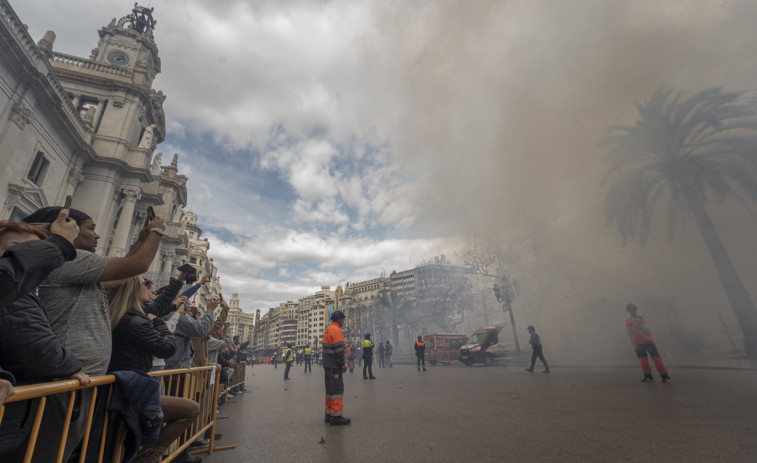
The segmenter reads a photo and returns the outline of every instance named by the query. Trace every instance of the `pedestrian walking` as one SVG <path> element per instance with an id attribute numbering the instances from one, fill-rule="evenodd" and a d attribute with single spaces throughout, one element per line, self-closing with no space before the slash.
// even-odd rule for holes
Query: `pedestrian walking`
<path id="1" fill-rule="evenodd" d="M 348 365 L 350 374 L 351 373 L 353 373 L 354 367 L 354 347 L 351 342 L 349 343 L 348 343 L 346 352 Z"/>
<path id="2" fill-rule="evenodd" d="M 364 336 L 365 339 L 362 342 L 362 358 L 364 362 L 363 371 L 363 380 L 368 379 L 372 380 L 377 378 L 372 374 L 372 360 L 374 344 L 370 338 L 370 333 L 366 332 Z M 366 368 L 368 372 L 368 376 L 366 376 Z"/>
<path id="3" fill-rule="evenodd" d="M 392 367 L 391 358 L 393 351 L 393 346 L 391 345 L 389 340 L 386 340 L 384 350 L 384 355 L 385 359 L 384 360 L 385 366 Z"/>
<path id="4" fill-rule="evenodd" d="M 378 358 L 379 356 L 378 363 L 380 368 L 383 368 L 385 363 L 385 351 L 384 346 L 381 342 L 379 345 L 378 352 Z"/>
<path id="5" fill-rule="evenodd" d="M 278 354 L 276 353 L 274 353 L 272 357 L 272 362 L 274 366 L 274 368 L 277 368 L 278 360 Z"/>
<path id="6" fill-rule="evenodd" d="M 349 425 L 351 420 L 342 416 L 343 410 L 343 397 L 344 391 L 343 374 L 347 369 L 345 354 L 345 339 L 341 329 L 346 317 L 342 311 L 336 309 L 330 317 L 332 321 L 324 332 L 322 347 L 326 391 L 325 410 L 325 422 L 332 426 Z"/>
<path id="7" fill-rule="evenodd" d="M 625 307 L 630 316 L 626 321 L 626 325 L 630 340 L 633 346 L 641 365 L 644 375 L 642 382 L 653 381 L 653 377 L 647 356 L 651 357 L 657 370 L 661 377 L 663 384 L 671 380 L 669 375 L 652 338 L 650 329 L 646 325 L 646 320 L 644 316 L 637 315 L 638 308 L 634 304 L 630 303 Z"/>
<path id="8" fill-rule="evenodd" d="M 546 369 L 542 373 L 550 373 L 550 370 L 543 354 L 539 335 L 535 332 L 535 328 L 532 326 L 528 326 L 527 329 L 530 335 L 529 343 L 531 344 L 532 348 L 532 352 L 531 363 L 530 367 L 525 370 L 533 374 L 533 372 L 537 356 L 541 361 Z"/>
<path id="9" fill-rule="evenodd" d="M 304 351 L 304 358 L 305 372 L 309 372 L 308 371 L 312 372 L 312 350 L 310 347 L 310 343 L 307 343 L 305 348 Z"/>
<path id="10" fill-rule="evenodd" d="M 289 380 L 289 372 L 291 368 L 294 358 L 292 348 L 292 343 L 288 343 L 284 355 L 284 359 L 286 367 L 285 368 L 284 380 Z"/>
<path id="11" fill-rule="evenodd" d="M 421 372 L 421 363 L 423 367 L 423 371 L 427 371 L 425 367 L 425 344 L 422 339 L 422 335 L 419 335 L 416 342 L 414 347 L 417 360 L 418 371 Z"/>

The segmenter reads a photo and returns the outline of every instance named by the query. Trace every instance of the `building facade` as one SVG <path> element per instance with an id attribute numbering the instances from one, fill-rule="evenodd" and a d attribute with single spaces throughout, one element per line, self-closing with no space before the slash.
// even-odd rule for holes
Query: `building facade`
<path id="1" fill-rule="evenodd" d="M 153 33 L 155 22 L 150 9 L 137 6 L 120 20 L 114 19 L 98 31 L 99 38 L 88 58 L 77 57 L 54 50 L 56 34 L 50 30 L 36 44 L 7 0 L 0 0 L 0 100 L 0 199 L 0 219 L 19 220 L 39 208 L 64 204 L 67 195 L 72 195 L 72 206 L 93 217 L 100 237 L 97 253 L 122 257 L 136 240 L 150 207 L 165 221 L 166 229 L 157 256 L 145 276 L 160 286 L 166 284 L 178 266 L 194 258 L 198 260 L 198 270 L 213 274 L 213 281 L 196 296 L 196 304 L 203 305 L 221 290 L 216 269 L 206 257 L 208 244 L 200 242 L 199 229 L 194 240 L 185 234 L 195 232 L 196 214 L 190 224 L 183 211 L 187 201 L 187 177 L 179 173 L 177 155 L 165 166 L 162 153 L 154 154 L 156 145 L 165 139 L 164 93 L 153 88 L 154 77 L 161 71 L 161 61 Z"/>
<path id="2" fill-rule="evenodd" d="M 251 313 L 245 312 L 240 308 L 240 304 L 238 294 L 234 293 L 229 301 L 229 306 L 230 308 L 227 319 L 230 323 L 230 325 L 232 336 L 239 336 L 241 342 L 250 341 L 252 346 L 251 350 L 254 350 L 254 345 L 252 342 L 256 315 Z"/>

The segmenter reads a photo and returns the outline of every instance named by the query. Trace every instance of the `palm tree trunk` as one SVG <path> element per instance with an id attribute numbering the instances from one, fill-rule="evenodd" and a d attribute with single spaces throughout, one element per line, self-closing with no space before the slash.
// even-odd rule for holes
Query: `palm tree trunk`
<path id="1" fill-rule="evenodd" d="M 743 333 L 745 354 L 750 357 L 757 357 L 757 309 L 752 298 L 742 282 L 730 257 L 702 201 L 696 199 L 696 195 L 686 194 L 687 202 L 699 227 L 700 232 L 706 244 L 719 276 L 730 304 L 736 316 Z"/>

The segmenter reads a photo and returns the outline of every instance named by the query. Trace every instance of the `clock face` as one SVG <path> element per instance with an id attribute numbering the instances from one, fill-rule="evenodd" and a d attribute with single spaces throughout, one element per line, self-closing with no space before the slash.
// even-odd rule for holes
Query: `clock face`
<path id="1" fill-rule="evenodd" d="M 118 66 L 126 66 L 129 62 L 129 57 L 124 53 L 120 51 L 114 51 L 109 53 L 107 57 L 108 62 L 113 65 Z"/>

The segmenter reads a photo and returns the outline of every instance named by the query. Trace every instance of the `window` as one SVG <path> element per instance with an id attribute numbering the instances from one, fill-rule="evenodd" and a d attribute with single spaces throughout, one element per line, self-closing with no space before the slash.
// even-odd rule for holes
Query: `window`
<path id="1" fill-rule="evenodd" d="M 195 257 L 191 257 L 190 259 L 190 263 L 192 264 L 196 264 L 196 259 Z"/>
<path id="2" fill-rule="evenodd" d="M 21 221 L 29 214 L 23 211 L 15 205 L 12 209 L 9 217 L 8 220 L 15 221 Z"/>
<path id="3" fill-rule="evenodd" d="M 49 165 L 49 161 L 45 158 L 44 154 L 40 150 L 36 155 L 33 163 L 29 172 L 27 176 L 28 179 L 40 187 L 46 172 Z"/>

